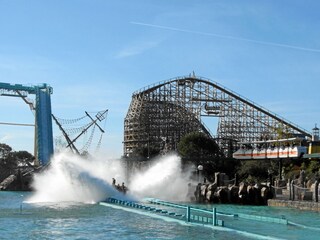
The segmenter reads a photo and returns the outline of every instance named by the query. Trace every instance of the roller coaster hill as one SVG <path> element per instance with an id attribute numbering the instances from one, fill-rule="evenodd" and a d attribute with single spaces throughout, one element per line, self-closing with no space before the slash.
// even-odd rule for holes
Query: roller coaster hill
<path id="1" fill-rule="evenodd" d="M 187 76 L 174 78 L 145 87 L 133 93 L 132 98 L 124 123 L 124 156 L 133 159 L 139 156 L 142 148 L 148 153 L 148 157 L 153 152 L 159 153 L 177 149 L 180 139 L 190 132 L 201 132 L 215 140 L 226 157 L 242 160 L 247 159 L 289 158 L 310 157 L 320 159 L 319 129 L 315 127 L 312 133 L 291 122 L 227 88 L 209 79 L 197 76 L 193 73 Z M 204 123 L 204 118 L 218 118 L 215 136 Z"/>

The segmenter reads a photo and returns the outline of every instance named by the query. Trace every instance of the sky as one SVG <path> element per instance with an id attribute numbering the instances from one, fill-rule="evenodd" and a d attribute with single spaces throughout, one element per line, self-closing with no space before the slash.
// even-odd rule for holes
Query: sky
<path id="1" fill-rule="evenodd" d="M 101 148 L 108 157 L 120 157 L 123 153 L 123 123 L 134 91 L 155 83 L 195 72 L 199 76 L 211 79 L 300 126 L 310 131 L 320 120 L 319 74 L 320 70 L 320 2 L 312 0 L 172 0 L 46 0 L 0 0 L 0 82 L 15 84 L 36 85 L 47 83 L 54 89 L 51 97 L 53 114 L 59 118 L 73 119 L 84 115 L 85 111 L 93 112 L 109 109 Z M 34 116 L 22 99 L 0 96 L 0 122 L 34 123 Z M 0 125 L 0 142 L 10 145 L 15 151 L 26 150 L 33 153 L 33 127 L 23 127 Z M 61 132 L 54 125 L 54 137 L 60 136 Z M 216 132 L 216 125 L 208 125 L 212 133 Z"/>

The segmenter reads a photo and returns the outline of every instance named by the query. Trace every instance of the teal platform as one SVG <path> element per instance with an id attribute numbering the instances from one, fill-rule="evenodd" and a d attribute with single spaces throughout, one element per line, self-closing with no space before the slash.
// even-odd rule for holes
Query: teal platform
<path id="1" fill-rule="evenodd" d="M 157 218 L 166 221 L 175 222 L 183 225 L 207 227 L 220 231 L 231 231 L 250 238 L 257 239 L 282 239 L 276 237 L 263 235 L 246 231 L 246 229 L 235 227 L 239 221 L 253 225 L 262 224 L 280 225 L 285 226 L 290 224 L 287 219 L 246 214 L 238 213 L 225 213 L 217 211 L 215 207 L 211 209 L 205 209 L 188 205 L 175 203 L 152 198 L 147 198 L 142 202 L 136 202 L 116 199 L 114 198 L 109 198 L 99 203 L 100 205 L 126 211 L 135 213 L 149 217 Z"/>

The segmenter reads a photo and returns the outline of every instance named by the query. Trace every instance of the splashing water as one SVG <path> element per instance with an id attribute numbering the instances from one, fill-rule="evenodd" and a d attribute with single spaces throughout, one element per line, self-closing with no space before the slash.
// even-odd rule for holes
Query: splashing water
<path id="1" fill-rule="evenodd" d="M 136 196 L 141 197 L 146 197 L 144 196 L 159 198 L 169 200 L 175 200 L 182 201 L 186 200 L 188 189 L 187 183 L 190 175 L 186 174 L 186 175 L 181 172 L 181 159 L 176 155 L 170 155 L 154 161 L 154 164 L 146 171 L 141 173 L 137 173 L 133 178 L 130 184 L 130 189 L 132 193 Z"/>
<path id="2" fill-rule="evenodd" d="M 109 197 L 114 197 L 120 199 L 128 199 L 132 200 L 145 197 L 155 197 L 170 200 L 185 200 L 187 192 L 187 186 L 188 176 L 181 174 L 181 161 L 178 156 L 172 155 L 158 159 L 145 171 L 136 173 L 131 176 L 131 182 L 129 185 L 129 194 L 124 195 L 116 190 L 111 184 L 111 180 L 114 176 L 118 182 L 125 182 L 124 168 L 119 160 L 100 160 L 99 158 L 91 159 L 85 159 L 77 155 L 66 152 L 61 152 L 54 156 L 48 169 L 41 173 L 35 174 L 32 186 L 35 191 L 27 201 L 32 203 L 59 202 L 70 202 L 93 203 L 101 201 Z"/>
<path id="3" fill-rule="evenodd" d="M 117 176 L 121 179 L 124 179 L 121 167 L 119 161 L 104 161 L 97 159 L 85 159 L 77 155 L 66 152 L 62 152 L 55 155 L 51 161 L 51 164 L 47 170 L 39 174 L 35 174 L 32 186 L 35 191 L 28 201 L 29 202 L 79 202 L 88 203 L 101 201 L 108 197 L 124 198 L 123 194 L 119 193 L 110 183 L 112 176 Z"/>

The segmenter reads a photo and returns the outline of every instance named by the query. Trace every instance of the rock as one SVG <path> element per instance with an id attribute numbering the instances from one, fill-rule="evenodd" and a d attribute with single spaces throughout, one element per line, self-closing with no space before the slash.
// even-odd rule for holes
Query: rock
<path id="1" fill-rule="evenodd" d="M 228 197 L 229 193 L 228 193 L 229 191 L 227 187 L 219 187 L 217 190 L 216 194 L 218 198 L 220 203 L 228 203 L 229 201 Z"/>
<path id="2" fill-rule="evenodd" d="M 314 181 L 308 180 L 306 184 L 306 188 L 311 189 L 311 187 L 313 183 L 313 182 Z"/>
<path id="3" fill-rule="evenodd" d="M 257 194 L 256 193 L 256 188 L 255 188 L 251 185 L 250 184 L 247 188 L 248 198 L 247 197 L 248 203 L 249 204 L 256 204 L 257 201 L 256 200 L 257 196 L 256 198 Z"/>
<path id="4" fill-rule="evenodd" d="M 229 202 L 232 203 L 238 203 L 239 201 L 239 197 L 238 193 L 239 191 L 239 187 L 234 185 L 230 187 L 229 188 Z"/>
<path id="5" fill-rule="evenodd" d="M 260 191 L 261 193 L 262 203 L 260 203 L 266 205 L 268 201 L 268 199 L 272 199 L 273 198 L 273 194 L 269 187 L 265 186 L 263 186 Z"/>
<path id="6" fill-rule="evenodd" d="M 248 195 L 247 188 L 247 184 L 243 182 L 242 181 L 239 185 L 239 193 L 238 191 L 239 198 L 239 202 L 242 204 L 247 204 L 247 199 Z"/>
<path id="7" fill-rule="evenodd" d="M 218 203 L 219 201 L 218 197 L 217 197 L 215 192 L 213 191 L 208 191 L 206 195 L 206 200 L 211 203 Z"/>
<path id="8" fill-rule="evenodd" d="M 217 183 L 211 183 L 213 184 L 209 184 L 207 190 L 210 191 L 214 191 L 212 192 L 216 191 L 217 187 Z"/>

